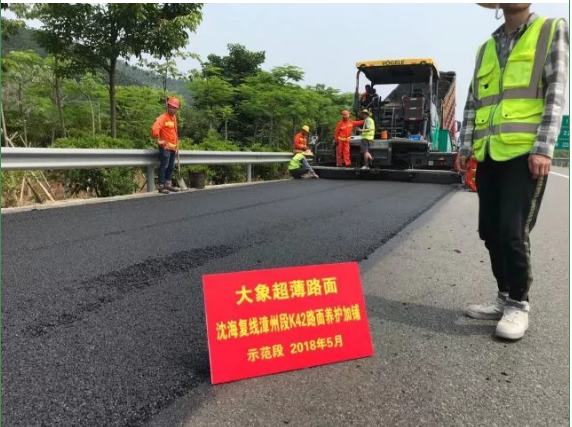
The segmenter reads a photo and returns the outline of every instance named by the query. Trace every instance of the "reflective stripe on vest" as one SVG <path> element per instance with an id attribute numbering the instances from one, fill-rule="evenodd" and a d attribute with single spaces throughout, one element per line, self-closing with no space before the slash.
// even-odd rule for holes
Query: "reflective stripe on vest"
<path id="1" fill-rule="evenodd" d="M 369 129 L 362 131 L 362 137 L 363 139 L 372 140 L 374 139 L 375 128 L 375 124 L 373 119 L 371 117 L 367 117 L 365 120 L 364 125 L 364 130 L 367 123 L 369 125 Z"/>
<path id="2" fill-rule="evenodd" d="M 483 161 L 487 150 L 493 159 L 499 161 L 507 160 L 530 152 L 535 142 L 545 103 L 544 98 L 545 89 L 542 80 L 542 75 L 549 47 L 554 33 L 556 21 L 538 17 L 526 30 L 509 55 L 504 71 L 500 68 L 494 39 L 489 39 L 479 50 L 472 85 L 475 102 L 475 126 L 473 136 L 474 157 L 479 161 Z"/>
<path id="3" fill-rule="evenodd" d="M 166 143 L 164 146 L 167 150 L 176 151 L 179 143 L 167 142 Z"/>
<path id="4" fill-rule="evenodd" d="M 303 159 L 305 158 L 304 154 L 300 153 L 298 153 L 291 159 L 289 165 L 288 170 L 293 170 L 301 168 L 303 165 Z"/>

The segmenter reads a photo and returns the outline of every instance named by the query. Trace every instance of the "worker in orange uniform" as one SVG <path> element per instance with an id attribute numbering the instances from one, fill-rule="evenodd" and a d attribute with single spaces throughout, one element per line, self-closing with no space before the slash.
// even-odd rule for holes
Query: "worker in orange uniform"
<path id="1" fill-rule="evenodd" d="M 377 96 L 377 94 L 376 89 L 372 88 L 373 87 L 369 84 L 365 86 L 365 92 L 360 95 L 360 104 L 362 108 L 366 108 L 373 98 Z"/>
<path id="2" fill-rule="evenodd" d="M 334 137 L 336 145 L 336 163 L 337 167 L 344 167 L 342 166 L 351 167 L 350 150 L 350 138 L 352 134 L 354 126 L 359 126 L 363 124 L 364 120 L 355 121 L 351 120 L 349 111 L 345 110 L 342 113 L 342 120 L 338 122 L 335 132 Z"/>
<path id="3" fill-rule="evenodd" d="M 465 173 L 465 185 L 473 192 L 477 192 L 476 181 L 476 171 L 478 164 L 477 160 L 473 157 L 471 157 L 466 164 L 467 169 Z"/>
<path id="4" fill-rule="evenodd" d="M 476 183 L 476 171 L 478 164 L 472 153 L 470 159 L 465 161 L 465 167 L 461 167 L 460 155 L 457 155 L 454 165 L 453 170 L 454 170 L 462 174 L 463 187 L 473 192 L 477 192 Z"/>
<path id="5" fill-rule="evenodd" d="M 294 137 L 294 153 L 299 153 L 304 151 L 308 149 L 307 142 L 307 138 L 309 134 L 310 130 L 309 126 L 306 125 L 302 126 L 302 127 L 301 131 L 297 133 Z"/>
<path id="6" fill-rule="evenodd" d="M 156 139 L 159 149 L 160 159 L 159 180 L 158 191 L 163 194 L 167 194 L 180 191 L 180 188 L 173 186 L 171 180 L 174 167 L 176 154 L 178 150 L 178 143 L 177 120 L 176 115 L 180 107 L 180 101 L 176 98 L 169 98 L 167 102 L 167 111 L 159 116 L 152 127 L 151 136 Z"/>

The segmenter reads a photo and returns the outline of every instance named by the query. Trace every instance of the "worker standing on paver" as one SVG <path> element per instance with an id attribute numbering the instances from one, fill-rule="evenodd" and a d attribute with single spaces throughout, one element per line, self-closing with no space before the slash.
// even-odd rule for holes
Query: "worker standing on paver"
<path id="1" fill-rule="evenodd" d="M 304 151 L 308 149 L 307 140 L 310 130 L 309 126 L 305 125 L 303 125 L 301 131 L 297 133 L 294 137 L 294 143 L 293 141 L 294 151 L 295 153 L 299 153 Z"/>
<path id="2" fill-rule="evenodd" d="M 372 88 L 373 87 L 369 84 L 365 86 L 365 92 L 360 95 L 360 104 L 363 108 L 367 108 L 368 106 L 371 102 L 377 95 L 376 89 Z"/>
<path id="3" fill-rule="evenodd" d="M 369 152 L 370 145 L 374 138 L 375 130 L 375 125 L 374 121 L 370 116 L 370 112 L 366 109 L 361 111 L 361 115 L 364 120 L 364 124 L 362 128 L 357 128 L 357 131 L 361 133 L 360 148 L 362 153 L 364 157 L 364 165 L 361 169 L 369 169 L 372 162 L 373 158 Z"/>
<path id="4" fill-rule="evenodd" d="M 335 132 L 334 137 L 336 145 L 336 164 L 338 168 L 344 166 L 349 167 L 351 166 L 350 151 L 350 138 L 353 132 L 354 126 L 359 126 L 363 124 L 365 120 L 354 121 L 350 119 L 350 114 L 348 110 L 344 110 L 342 113 L 342 120 L 338 122 Z"/>
<path id="5" fill-rule="evenodd" d="M 288 167 L 289 172 L 292 177 L 296 179 L 315 178 L 320 178 L 311 167 L 307 161 L 306 157 L 312 157 L 313 155 L 312 151 L 306 150 L 295 154 L 291 160 Z"/>
<path id="6" fill-rule="evenodd" d="M 176 115 L 180 107 L 180 101 L 176 98 L 169 98 L 167 102 L 167 111 L 159 116 L 152 127 L 151 136 L 156 139 L 159 149 L 160 159 L 159 180 L 158 191 L 163 194 L 167 194 L 180 191 L 180 188 L 173 186 L 171 181 L 178 147 L 178 143 L 177 120 Z"/>
<path id="7" fill-rule="evenodd" d="M 479 234 L 489 252 L 492 270 L 498 285 L 498 295 L 494 303 L 468 306 L 467 315 L 479 319 L 500 319 L 496 328 L 496 336 L 508 339 L 518 339 L 524 336 L 529 324 L 529 291 L 532 281 L 529 235 L 535 224 L 540 207 L 562 118 L 569 63 L 569 42 L 568 25 L 563 19 L 551 20 L 530 13 L 530 4 L 478 4 L 496 11 L 497 20 L 502 9 L 505 21 L 479 49 L 476 56 L 476 64 L 465 107 L 460 154 L 461 169 L 466 170 L 468 160 L 473 154 L 477 161 L 476 182 L 479 201 Z"/>

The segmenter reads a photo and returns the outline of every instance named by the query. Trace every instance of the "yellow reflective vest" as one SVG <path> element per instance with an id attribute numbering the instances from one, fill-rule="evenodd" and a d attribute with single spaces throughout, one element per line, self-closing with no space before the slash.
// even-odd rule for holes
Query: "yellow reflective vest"
<path id="1" fill-rule="evenodd" d="M 368 140 L 374 140 L 375 126 L 374 120 L 370 117 L 367 117 L 364 121 L 364 125 L 362 133 L 362 138 Z M 366 129 L 366 125 L 368 125 L 370 129 Z"/>
<path id="2" fill-rule="evenodd" d="M 304 163 L 305 155 L 302 153 L 296 153 L 290 161 L 289 165 L 288 170 L 294 170 L 303 167 Z"/>
<path id="3" fill-rule="evenodd" d="M 478 51 L 472 86 L 475 102 L 475 126 L 473 136 L 473 145 L 474 155 L 477 161 L 484 161 L 487 149 L 492 160 L 505 161 L 530 152 L 535 142 L 545 103 L 545 90 L 542 77 L 547 54 L 554 35 L 557 20 L 537 18 L 526 30 L 514 47 L 508 58 L 504 69 L 500 68 L 494 39 L 490 38 Z"/>

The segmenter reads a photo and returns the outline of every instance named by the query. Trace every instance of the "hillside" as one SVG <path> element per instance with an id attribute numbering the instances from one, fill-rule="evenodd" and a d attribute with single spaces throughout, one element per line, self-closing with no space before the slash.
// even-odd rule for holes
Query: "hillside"
<path id="1" fill-rule="evenodd" d="M 119 86 L 145 86 L 162 89 L 162 79 L 150 72 L 139 67 L 130 65 L 123 61 L 118 61 L 116 81 Z M 35 42 L 34 37 L 35 29 L 23 28 L 16 35 L 12 36 L 5 40 L 2 40 L 1 47 L 1 51 L 2 57 L 12 51 L 32 50 L 37 53 L 40 57 L 45 58 L 48 54 Z M 190 94 L 184 81 L 173 79 L 168 79 L 168 90 L 175 91 L 183 95 L 186 99 L 190 101 Z"/>

